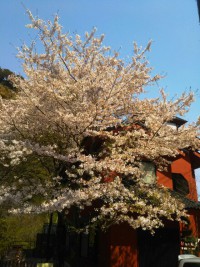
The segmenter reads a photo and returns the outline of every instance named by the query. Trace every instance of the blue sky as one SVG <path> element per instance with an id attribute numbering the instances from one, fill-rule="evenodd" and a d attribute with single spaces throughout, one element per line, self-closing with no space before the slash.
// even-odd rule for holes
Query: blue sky
<path id="1" fill-rule="evenodd" d="M 1 0 L 0 31 L 1 35 L 0 48 L 0 67 L 10 69 L 15 72 L 22 73 L 20 63 L 16 58 L 16 47 L 21 45 L 23 42 L 27 43 L 36 36 L 30 29 L 26 29 L 25 25 L 29 23 L 24 6 L 43 19 L 53 19 L 54 14 L 58 13 L 60 17 L 60 21 L 63 26 L 65 31 L 82 35 L 85 31 L 89 31 L 95 26 L 98 30 L 98 34 L 105 33 L 105 45 L 111 46 L 114 50 L 119 50 L 122 58 L 132 55 L 133 49 L 133 41 L 136 41 L 139 45 L 144 46 L 151 39 L 153 40 L 152 51 L 148 55 L 149 63 L 154 69 L 153 73 L 159 73 L 167 76 L 159 83 L 159 87 L 163 87 L 171 98 L 176 94 L 180 95 L 182 91 L 186 91 L 190 89 L 195 90 L 199 89 L 196 101 L 192 106 L 191 110 L 185 119 L 192 121 L 196 119 L 200 114 L 200 107 L 198 103 L 200 102 L 200 26 L 199 24 L 196 0 L 120 0 L 13 0 Z"/>

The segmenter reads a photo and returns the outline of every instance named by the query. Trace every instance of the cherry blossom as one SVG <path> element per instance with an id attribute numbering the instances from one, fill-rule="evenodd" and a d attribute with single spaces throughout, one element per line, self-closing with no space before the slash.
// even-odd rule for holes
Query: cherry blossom
<path id="1" fill-rule="evenodd" d="M 163 226 L 163 219 L 176 220 L 180 221 L 182 217 L 186 215 L 183 204 L 172 196 L 166 188 L 157 186 L 156 181 L 152 184 L 146 184 L 143 178 L 145 174 L 142 165 L 143 161 L 151 162 L 158 169 L 162 171 L 170 165 L 172 159 L 176 157 L 182 149 L 188 149 L 194 151 L 199 148 L 199 124 L 188 124 L 177 129 L 171 128 L 167 123 L 177 116 L 183 116 L 189 109 L 194 97 L 193 92 L 185 93 L 173 100 L 169 100 L 162 89 L 158 98 L 149 99 L 142 97 L 145 93 L 146 88 L 154 90 L 155 84 L 163 77 L 159 75 L 151 76 L 152 69 L 145 55 L 150 50 L 151 42 L 144 49 L 134 44 L 134 53 L 129 62 L 121 59 L 118 53 L 112 52 L 111 48 L 103 45 L 104 35 L 98 36 L 95 28 L 83 37 L 78 35 L 72 36 L 63 32 L 57 15 L 52 23 L 32 16 L 31 11 L 27 11 L 31 22 L 27 27 L 36 30 L 38 34 L 38 40 L 33 42 L 30 46 L 24 45 L 18 52 L 18 56 L 22 61 L 25 78 L 18 76 L 13 76 L 9 78 L 19 90 L 14 99 L 8 100 L 1 99 L 0 136 L 1 164 L 8 168 L 22 164 L 32 155 L 45 164 L 44 168 L 50 163 L 49 173 L 46 182 L 41 182 L 36 178 L 20 180 L 17 176 L 12 182 L 2 180 L 0 191 L 0 201 L 2 205 L 9 202 L 11 212 L 25 212 L 64 211 L 68 213 L 72 207 L 77 207 L 81 215 L 84 210 L 90 210 L 88 224 L 98 224 L 103 228 L 123 222 L 128 222 L 131 227 L 151 230 Z M 34 205 L 31 199 L 38 194 L 43 195 L 43 201 L 38 205 Z M 38 42 L 43 48 L 41 52 L 37 52 Z"/>

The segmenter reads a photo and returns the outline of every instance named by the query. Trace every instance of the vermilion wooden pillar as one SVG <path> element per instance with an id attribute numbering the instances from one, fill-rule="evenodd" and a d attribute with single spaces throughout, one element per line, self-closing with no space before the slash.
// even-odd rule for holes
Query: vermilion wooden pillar
<path id="1" fill-rule="evenodd" d="M 111 228 L 107 233 L 103 234 L 102 233 L 100 238 L 99 259 L 99 267 L 101 266 L 106 267 L 138 267 L 138 263 L 137 242 L 137 238 L 136 231 L 132 229 L 129 225 L 124 223 L 124 224 L 117 225 L 112 227 Z"/>

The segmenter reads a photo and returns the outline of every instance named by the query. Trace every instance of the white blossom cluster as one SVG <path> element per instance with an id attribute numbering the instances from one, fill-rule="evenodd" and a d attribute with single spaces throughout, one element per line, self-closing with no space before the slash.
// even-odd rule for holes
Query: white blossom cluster
<path id="1" fill-rule="evenodd" d="M 139 97 L 145 93 L 145 87 L 152 85 L 162 77 L 158 75 L 151 77 L 151 69 L 145 55 L 150 48 L 150 42 L 144 50 L 134 43 L 134 54 L 129 63 L 122 60 L 116 52 L 112 53 L 110 48 L 103 46 L 104 36 L 96 37 L 96 28 L 90 33 L 86 33 L 83 39 L 78 35 L 72 37 L 68 34 L 64 34 L 56 16 L 53 22 L 45 22 L 35 17 L 28 11 L 31 22 L 28 27 L 38 30 L 38 40 L 43 46 L 43 53 L 37 53 L 37 44 L 35 40 L 29 47 L 24 45 L 17 55 L 23 62 L 25 77 L 13 76 L 9 78 L 19 90 L 14 99 L 10 100 L 1 100 L 0 137 L 1 163 L 9 168 L 24 161 L 32 154 L 41 159 L 50 160 L 55 168 L 49 173 L 53 181 L 40 184 L 36 176 L 34 181 L 27 185 L 27 181 L 22 181 L 21 187 L 19 179 L 8 186 L 2 179 L 0 191 L 0 199 L 2 203 L 8 201 L 13 208 L 13 212 L 37 212 L 59 210 L 70 211 L 71 207 L 76 206 L 81 210 L 92 209 L 90 223 L 98 223 L 104 228 L 112 224 L 127 222 L 134 228 L 142 227 L 151 231 L 163 225 L 163 219 L 180 220 L 185 215 L 184 206 L 178 200 L 174 199 L 166 189 L 144 183 L 141 162 L 146 161 L 152 162 L 157 168 L 162 170 L 170 164 L 170 160 L 178 155 L 182 149 L 195 150 L 199 148 L 199 126 L 195 124 L 183 126 L 176 130 L 166 124 L 176 116 L 183 116 L 188 110 L 194 98 L 193 92 L 185 93 L 175 100 L 168 100 L 162 89 L 159 98 L 153 99 L 146 99 Z M 43 195 L 44 200 L 42 204 L 35 206 L 30 201 L 32 197 L 38 194 Z M 97 139 L 102 141 L 98 149 L 90 150 Z M 83 144 L 88 137 L 89 143 Z"/>

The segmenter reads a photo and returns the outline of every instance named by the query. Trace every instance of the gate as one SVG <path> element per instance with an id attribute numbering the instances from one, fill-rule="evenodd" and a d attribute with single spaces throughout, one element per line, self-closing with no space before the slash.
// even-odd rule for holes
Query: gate
<path id="1" fill-rule="evenodd" d="M 170 229 L 165 228 L 163 229 L 158 229 L 154 235 L 151 235 L 149 232 L 140 230 L 138 233 L 139 256 L 139 267 L 177 267 L 178 255 L 180 251 L 180 243 L 179 230 L 178 228 L 172 229 L 174 228 Z"/>

